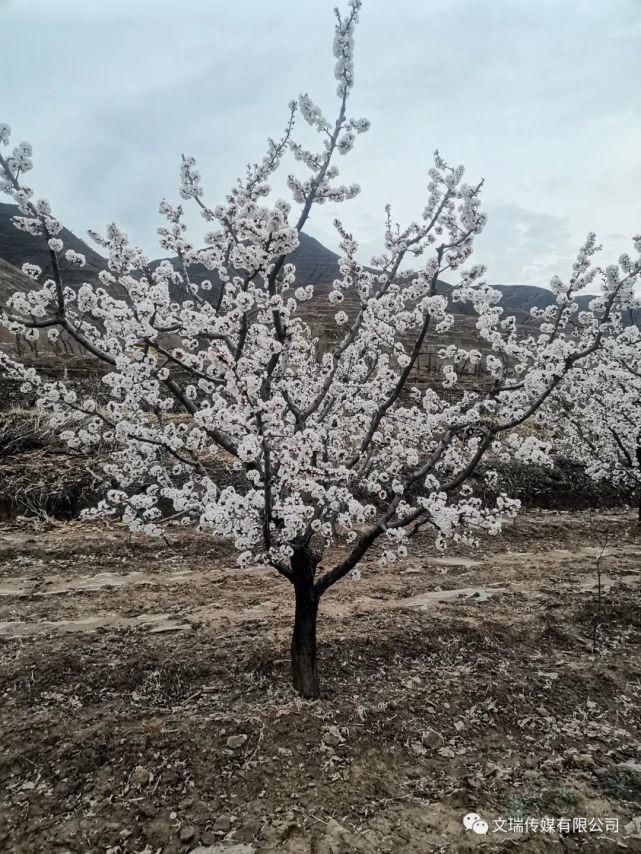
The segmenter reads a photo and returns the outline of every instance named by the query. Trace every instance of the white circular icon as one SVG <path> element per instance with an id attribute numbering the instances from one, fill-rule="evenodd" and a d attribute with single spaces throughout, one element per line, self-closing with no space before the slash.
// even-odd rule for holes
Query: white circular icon
<path id="1" fill-rule="evenodd" d="M 463 821 L 464 826 L 468 830 L 472 830 L 475 823 L 482 821 L 481 817 L 478 813 L 470 812 L 464 816 Z"/>
<path id="2" fill-rule="evenodd" d="M 480 819 L 475 821 L 472 827 L 473 833 L 480 835 L 484 835 L 488 833 L 489 828 L 488 823 L 484 820 Z"/>

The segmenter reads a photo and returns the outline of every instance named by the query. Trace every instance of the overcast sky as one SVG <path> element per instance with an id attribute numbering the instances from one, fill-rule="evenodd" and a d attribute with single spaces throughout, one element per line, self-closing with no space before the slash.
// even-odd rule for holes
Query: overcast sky
<path id="1" fill-rule="evenodd" d="M 344 180 L 358 182 L 364 190 L 358 200 L 317 210 L 306 230 L 335 249 L 331 220 L 338 214 L 368 251 L 378 248 L 387 200 L 401 223 L 416 218 L 424 205 L 426 176 L 435 147 L 451 162 L 464 162 L 469 180 L 486 179 L 484 198 L 489 223 L 478 245 L 477 260 L 488 264 L 493 282 L 547 284 L 553 272 L 565 273 L 587 231 L 595 229 L 608 250 L 608 261 L 630 247 L 630 237 L 641 231 L 641 0 L 365 0 L 357 37 L 353 116 L 370 118 L 372 131 L 358 138 L 356 150 L 339 162 Z M 34 144 L 36 167 L 29 177 L 39 196 L 47 196 L 66 225 L 80 235 L 115 219 L 154 257 L 160 254 L 155 241 L 159 198 L 177 199 L 179 153 L 193 154 L 199 162 L 209 204 L 216 204 L 247 162 L 263 155 L 265 138 L 282 131 L 290 98 L 305 90 L 332 116 L 335 103 L 332 48 L 332 0 L 0 0 L 0 120 L 12 125 L 15 141 L 26 139 Z M 194 217 L 196 236 L 205 227 Z"/>

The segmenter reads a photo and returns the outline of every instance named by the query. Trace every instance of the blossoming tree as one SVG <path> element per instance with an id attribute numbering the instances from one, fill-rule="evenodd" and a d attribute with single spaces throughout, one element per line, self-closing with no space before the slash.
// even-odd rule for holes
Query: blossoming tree
<path id="1" fill-rule="evenodd" d="M 592 235 L 579 254 L 570 282 L 553 281 L 556 304 L 537 313 L 536 334 L 520 334 L 513 317 L 503 317 L 498 293 L 485 283 L 480 265 L 461 271 L 486 220 L 480 209 L 481 184 L 464 183 L 463 170 L 435 155 L 422 216 L 405 227 L 396 226 L 387 210 L 384 253 L 367 269 L 357 259 L 357 241 L 337 220 L 341 249 L 340 273 L 328 295 L 340 334 L 332 351 L 321 355 L 300 306 L 313 295 L 287 260 L 315 205 L 350 199 L 360 188 L 338 183 L 337 158 L 346 155 L 369 124 L 347 112 L 354 79 L 353 36 L 362 2 L 351 0 L 345 15 L 336 12 L 334 47 L 338 105 L 333 122 L 305 94 L 292 104 L 285 132 L 217 207 L 208 206 L 194 159 L 182 158 L 182 198 L 197 204 L 211 229 L 201 250 L 188 241 L 181 206 L 161 202 L 160 244 L 177 258 L 154 267 L 114 224 L 97 240 L 109 255 L 105 271 L 77 289 L 65 285 L 64 265 L 84 263 L 82 257 L 61 245 L 60 226 L 46 201 L 36 200 L 22 179 L 31 166 L 31 147 L 23 143 L 1 157 L 2 187 L 21 207 L 15 225 L 47 240 L 51 271 L 25 266 L 34 290 L 12 296 L 0 317 L 5 328 L 28 339 L 65 334 L 106 366 L 101 393 L 92 396 L 64 382 L 52 382 L 3 353 L 3 369 L 38 393 L 38 405 L 49 411 L 70 446 L 90 451 L 99 444 L 113 449 L 105 473 L 113 487 L 95 512 L 120 517 L 135 531 L 155 536 L 170 519 L 233 541 L 243 564 L 271 566 L 294 586 L 295 614 L 291 649 L 294 688 L 305 697 L 319 696 L 315 626 L 321 596 L 338 581 L 357 574 L 360 560 L 377 543 L 382 563 L 396 561 L 418 530 L 432 531 L 437 547 L 499 531 L 502 519 L 517 512 L 518 502 L 500 494 L 490 506 L 474 495 L 469 481 L 483 459 L 541 460 L 548 453 L 545 444 L 514 429 L 534 415 L 579 363 L 598 350 L 619 307 L 629 300 L 640 265 L 601 272 L 592 264 L 596 246 Z M 416 360 L 429 339 L 442 343 L 443 381 L 421 392 L 412 382 Z M 455 321 L 450 301 L 472 306 L 482 349 L 456 347 L 446 335 Z M 287 180 L 295 206 L 271 198 L 268 181 L 289 151 L 299 164 Z M 483 389 L 456 391 L 460 369 L 483 359 L 489 380 Z M 246 477 L 246 489 L 220 482 L 216 459 L 228 454 Z M 598 276 L 603 286 L 591 312 L 577 312 L 576 294 Z M 311 149 L 294 138 L 297 112 L 319 139 Z M 210 279 L 197 284 L 189 272 L 197 262 L 212 271 Z M 457 277 L 449 298 L 436 293 L 441 276 Z M 347 293 L 356 299 L 358 310 L 352 318 L 340 307 Z M 0 140 L 9 143 L 9 127 L 1 126 Z"/>
<path id="2" fill-rule="evenodd" d="M 598 482 L 610 482 L 616 486 L 641 491 L 641 332 L 636 324 L 631 323 L 627 326 L 621 325 L 617 333 L 608 336 L 599 350 L 589 357 L 582 369 L 575 374 L 571 383 L 564 384 L 552 397 L 548 405 L 550 424 L 556 435 L 555 443 L 560 453 L 584 465 L 587 473 Z M 639 494 L 639 520 L 641 523 L 641 494 Z M 636 244 L 641 250 L 641 236 Z"/>

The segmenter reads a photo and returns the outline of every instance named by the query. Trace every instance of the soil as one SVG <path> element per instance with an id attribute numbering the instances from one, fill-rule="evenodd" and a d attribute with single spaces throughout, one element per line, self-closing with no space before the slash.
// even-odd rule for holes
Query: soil
<path id="1" fill-rule="evenodd" d="M 234 554 L 221 543 L 181 530 L 167 532 L 167 542 L 136 539 L 118 525 L 20 520 L 0 525 L 0 851 L 15 854 L 151 854 L 285 852 L 292 854 L 502 851 L 641 851 L 641 532 L 632 511 L 574 512 L 528 511 L 496 539 L 440 557 L 422 540 L 405 561 L 381 569 L 373 553 L 363 565 L 361 581 L 344 580 L 322 598 L 319 630 L 323 698 L 304 702 L 291 692 L 288 653 L 294 596 L 286 580 L 266 570 L 236 568 Z M 478 812 L 490 827 L 484 836 L 463 827 L 463 816 Z M 553 818 L 554 832 L 520 831 L 527 819 Z M 601 824 L 585 832 L 571 821 L 583 817 Z"/>

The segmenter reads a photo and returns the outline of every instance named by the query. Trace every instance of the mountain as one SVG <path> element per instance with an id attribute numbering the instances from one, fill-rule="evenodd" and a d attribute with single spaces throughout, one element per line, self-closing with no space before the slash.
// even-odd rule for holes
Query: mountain
<path id="1" fill-rule="evenodd" d="M 502 293 L 501 305 L 504 309 L 506 315 L 514 315 L 518 317 L 525 314 L 529 315 L 531 308 L 544 308 L 555 303 L 551 290 L 539 286 L 527 285 L 492 285 Z M 588 310 L 590 301 L 595 298 L 593 294 L 584 294 L 577 297 L 577 302 L 581 310 Z"/>
<path id="2" fill-rule="evenodd" d="M 47 274 L 51 272 L 47 247 L 41 238 L 16 229 L 12 222 L 12 217 L 20 214 L 18 208 L 14 205 L 0 203 L 0 260 L 16 268 L 11 275 L 14 280 L 23 263 L 28 262 L 36 264 Z M 302 232 L 299 246 L 289 259 L 296 265 L 300 282 L 307 284 L 330 284 L 339 272 L 338 255 L 325 247 L 316 239 Z M 60 235 L 66 249 L 72 249 L 85 255 L 88 264 L 83 268 L 72 266 L 65 270 L 65 281 L 72 286 L 91 279 L 105 266 L 104 258 L 72 232 L 65 228 Z M 197 264 L 189 271 L 195 281 L 212 277 L 212 272 Z M 0 270 L 0 299 L 6 298 L 9 274 L 8 269 Z"/>
<path id="3" fill-rule="evenodd" d="M 25 289 L 31 286 L 19 269 L 25 261 L 38 264 L 46 274 L 50 272 L 48 252 L 43 240 L 15 228 L 11 220 L 18 212 L 16 205 L 0 204 L 0 304 L 14 289 Z M 296 266 L 298 283 L 317 285 L 315 298 L 305 306 L 311 322 L 318 319 L 317 314 L 328 320 L 334 311 L 324 296 L 332 282 L 339 274 L 339 256 L 309 235 L 301 232 L 299 245 L 289 258 Z M 553 294 L 543 287 L 516 285 L 496 285 L 503 295 L 501 304 L 507 315 L 514 315 L 522 322 L 529 316 L 531 307 L 544 307 L 553 304 Z M 92 279 L 105 265 L 104 258 L 68 229 L 63 229 L 61 237 L 66 247 L 86 255 L 87 264 L 84 268 L 68 265 L 64 270 L 65 282 L 73 287 Z M 212 277 L 212 272 L 199 264 L 189 269 L 192 279 L 197 282 Z M 472 315 L 471 306 L 452 306 L 459 314 Z M 581 309 L 586 308 L 592 296 L 584 295 L 579 298 Z M 438 291 L 447 294 L 451 287 L 440 281 Z M 634 319 L 641 320 L 641 311 L 636 310 Z M 154 261 L 152 267 L 160 262 Z"/>
<path id="4" fill-rule="evenodd" d="M 302 232 L 299 235 L 299 245 L 288 258 L 288 262 L 295 264 L 297 272 L 297 281 L 303 284 L 312 284 L 316 286 L 319 292 L 327 292 L 331 283 L 339 274 L 339 256 L 325 247 L 316 239 Z M 189 267 L 189 275 L 192 282 L 199 283 L 206 279 L 212 281 L 213 285 L 209 298 L 215 300 L 218 294 L 216 274 L 199 263 Z M 155 268 L 162 260 L 169 260 L 176 263 L 177 258 L 167 258 L 151 262 L 151 267 Z M 2 248 L 0 243 L 0 257 L 2 257 Z"/>
<path id="5" fill-rule="evenodd" d="M 0 259 L 19 270 L 26 261 L 40 266 L 46 274 L 51 272 L 48 249 L 42 238 L 17 229 L 13 224 L 12 217 L 21 214 L 15 205 L 0 203 Z M 70 265 L 65 270 L 65 281 L 71 285 L 76 285 L 95 277 L 105 265 L 104 259 L 88 245 L 65 227 L 59 236 L 62 240 L 66 249 L 71 249 L 86 256 L 86 266 L 82 268 Z M 0 290 L 0 297 L 4 296 Z"/>
<path id="6" fill-rule="evenodd" d="M 305 284 L 330 284 L 339 274 L 339 256 L 325 247 L 316 239 L 302 232 L 299 236 L 299 245 L 288 260 L 295 264 L 299 281 Z"/>

